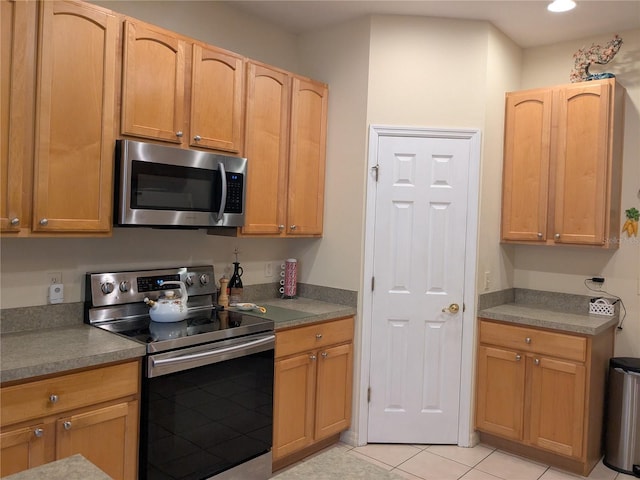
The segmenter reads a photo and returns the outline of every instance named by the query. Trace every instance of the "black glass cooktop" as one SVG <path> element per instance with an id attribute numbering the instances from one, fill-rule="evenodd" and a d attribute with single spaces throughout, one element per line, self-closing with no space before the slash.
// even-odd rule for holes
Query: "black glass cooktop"
<path id="1" fill-rule="evenodd" d="M 157 352 L 217 341 L 260 332 L 273 331 L 273 321 L 258 317 L 225 310 L 209 309 L 192 313 L 187 319 L 179 322 L 153 322 L 148 315 L 116 320 L 100 324 L 94 324 L 94 326 L 122 335 L 147 345 L 147 352 Z"/>

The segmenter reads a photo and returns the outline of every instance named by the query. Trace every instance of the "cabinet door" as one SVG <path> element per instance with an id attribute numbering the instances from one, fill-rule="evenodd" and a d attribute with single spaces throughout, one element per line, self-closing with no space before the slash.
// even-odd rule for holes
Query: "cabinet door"
<path id="1" fill-rule="evenodd" d="M 36 18 L 36 3 L 32 1 L 1 1 L 0 6 L 0 19 L 1 23 L 0 38 L 0 65 L 2 82 L 0 82 L 0 124 L 1 128 L 0 147 L 0 232 L 19 232 L 21 227 L 28 227 L 30 216 L 28 210 L 29 204 L 23 196 L 24 192 L 31 192 L 27 180 L 31 175 L 30 169 L 32 154 L 32 123 L 34 108 Z"/>
<path id="2" fill-rule="evenodd" d="M 552 95 L 550 89 L 508 93 L 506 100 L 502 213 L 502 239 L 509 240 L 545 241 L 547 232 L 550 148 L 551 132 Z"/>
<path id="3" fill-rule="evenodd" d="M 244 71 L 242 58 L 213 48 L 194 44 L 192 48 L 192 87 L 190 133 L 190 145 L 237 153 L 241 153 L 243 113 L 243 91 Z"/>
<path id="4" fill-rule="evenodd" d="M 128 479 L 133 480 L 137 477 L 137 443 L 138 421 L 138 401 L 126 402 L 59 419 L 56 426 L 56 458 L 60 459 L 76 454 L 81 454 L 90 461 L 116 480 Z"/>
<path id="5" fill-rule="evenodd" d="M 109 232 L 111 227 L 113 154 L 115 145 L 114 114 L 115 110 L 116 54 L 118 39 L 118 22 L 115 16 L 102 9 L 81 2 L 41 1 L 41 26 L 39 46 L 39 76 L 37 100 L 34 177 L 34 203 L 32 229 L 37 232 Z"/>
<path id="6" fill-rule="evenodd" d="M 274 399 L 274 425 L 273 456 L 275 460 L 308 446 L 313 442 L 313 430 L 315 399 L 315 385 L 317 358 L 315 353 L 305 353 L 300 355 L 275 362 Z"/>
<path id="7" fill-rule="evenodd" d="M 479 430 L 499 435 L 506 438 L 518 440 L 523 439 L 523 423 L 525 380 L 525 362 L 523 356 L 514 351 L 480 345 L 478 351 L 476 414 L 476 425 Z"/>
<path id="8" fill-rule="evenodd" d="M 6 476 L 46 463 L 45 452 L 45 443 L 49 437 L 52 440 L 51 434 L 44 424 L 38 424 L 32 426 L 4 431 L 0 435 L 0 476 Z"/>
<path id="9" fill-rule="evenodd" d="M 533 357 L 531 361 L 531 408 L 529 442 L 538 447 L 557 453 L 578 458 L 582 455 L 585 403 L 585 366 L 574 362 L 557 360 L 545 357 Z"/>
<path id="10" fill-rule="evenodd" d="M 320 440 L 345 430 L 349 427 L 351 419 L 353 355 L 353 345 L 349 344 L 337 346 L 320 351 L 318 357 L 316 392 L 315 440 Z"/>
<path id="11" fill-rule="evenodd" d="M 286 195 L 290 93 L 290 77 L 285 73 L 260 65 L 249 62 L 247 66 L 246 140 L 245 147 L 245 154 L 250 160 L 247 182 L 245 223 L 241 234 L 276 235 L 284 233 Z"/>
<path id="12" fill-rule="evenodd" d="M 555 188 L 555 224 L 554 240 L 559 243 L 601 245 L 605 244 L 605 228 L 610 202 L 610 194 L 607 190 L 610 156 L 609 146 L 610 132 L 610 123 L 611 87 L 608 83 L 588 84 L 582 83 L 564 87 L 558 91 L 557 100 L 558 134 L 556 153 Z"/>
<path id="13" fill-rule="evenodd" d="M 179 39 L 170 32 L 138 22 L 125 21 L 125 28 L 123 69 L 121 134 L 143 137 L 181 144 L 183 140 L 184 120 L 185 56 L 185 42 Z"/>
<path id="14" fill-rule="evenodd" d="M 287 235 L 321 235 L 323 230 L 324 191 L 328 92 L 327 85 L 300 78 L 294 78 L 292 86 L 291 130 L 288 183 L 287 222 Z"/>

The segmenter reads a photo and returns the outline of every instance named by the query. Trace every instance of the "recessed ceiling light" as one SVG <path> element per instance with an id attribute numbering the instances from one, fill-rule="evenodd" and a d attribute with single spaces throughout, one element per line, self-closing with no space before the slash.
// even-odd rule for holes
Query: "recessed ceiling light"
<path id="1" fill-rule="evenodd" d="M 548 5 L 547 9 L 552 12 L 565 12 L 573 9 L 576 5 L 575 1 L 571 0 L 555 0 Z"/>

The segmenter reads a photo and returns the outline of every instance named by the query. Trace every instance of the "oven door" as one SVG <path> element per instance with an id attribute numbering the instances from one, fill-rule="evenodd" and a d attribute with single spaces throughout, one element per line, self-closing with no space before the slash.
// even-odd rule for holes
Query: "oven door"
<path id="1" fill-rule="evenodd" d="M 147 356 L 142 394 L 139 479 L 181 479 L 198 480 L 210 478 L 269 478 L 271 474 L 270 452 L 272 444 L 274 356 L 275 336 L 271 333 L 264 333 Z M 255 467 L 256 463 L 262 465 L 262 472 L 239 473 L 228 477 L 228 472 L 242 470 L 243 465 Z M 268 461 L 256 461 L 264 456 Z"/>

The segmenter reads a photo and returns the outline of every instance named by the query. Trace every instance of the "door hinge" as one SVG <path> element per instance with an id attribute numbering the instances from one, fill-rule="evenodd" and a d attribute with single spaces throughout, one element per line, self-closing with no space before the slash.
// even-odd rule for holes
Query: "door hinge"
<path id="1" fill-rule="evenodd" d="M 370 403 L 371 397 L 371 387 L 368 387 L 367 392 L 367 402 Z"/>
<path id="2" fill-rule="evenodd" d="M 375 283 L 375 277 L 372 276 L 371 281 L 371 291 L 374 291 Z"/>
<path id="3" fill-rule="evenodd" d="M 375 181 L 378 182 L 379 166 L 379 164 L 374 165 L 376 166 L 371 167 L 371 168 L 373 172 L 374 173 Z"/>

